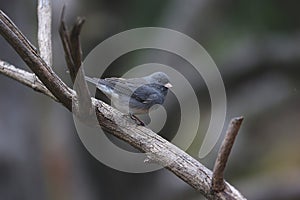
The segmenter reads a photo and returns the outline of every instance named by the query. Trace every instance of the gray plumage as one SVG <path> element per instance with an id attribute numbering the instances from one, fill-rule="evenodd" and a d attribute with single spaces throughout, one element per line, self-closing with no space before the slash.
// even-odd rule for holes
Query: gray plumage
<path id="1" fill-rule="evenodd" d="M 169 83 L 169 77 L 165 73 L 161 72 L 156 72 L 151 75 L 139 78 L 132 78 L 128 79 L 120 78 L 106 78 L 104 79 L 85 77 L 86 80 L 96 85 L 96 87 L 104 93 L 111 101 L 114 107 L 124 113 L 135 114 L 140 114 L 148 112 L 151 107 L 156 104 L 163 104 L 169 88 L 173 86 Z"/>

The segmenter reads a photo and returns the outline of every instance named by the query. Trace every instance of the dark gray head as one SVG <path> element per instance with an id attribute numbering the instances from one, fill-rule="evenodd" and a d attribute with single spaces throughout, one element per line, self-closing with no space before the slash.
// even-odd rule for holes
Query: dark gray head
<path id="1" fill-rule="evenodd" d="M 169 77 L 163 72 L 156 72 L 148 76 L 151 82 L 155 82 L 156 83 L 164 86 L 168 88 L 170 88 L 173 86 L 170 84 Z"/>

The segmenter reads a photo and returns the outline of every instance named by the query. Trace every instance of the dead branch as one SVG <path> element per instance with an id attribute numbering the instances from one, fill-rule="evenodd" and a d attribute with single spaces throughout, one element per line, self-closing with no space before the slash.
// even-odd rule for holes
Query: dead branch
<path id="1" fill-rule="evenodd" d="M 99 100 L 92 99 L 92 103 L 96 108 L 96 113 L 101 127 L 115 136 L 125 141 L 142 152 L 146 152 L 152 155 L 151 159 L 165 167 L 194 188 L 203 194 L 207 199 L 245 199 L 238 190 L 226 182 L 224 190 L 219 192 L 211 192 L 212 172 L 195 159 L 177 147 L 147 128 L 136 125 L 134 122 L 130 121 L 130 117 L 126 116 L 110 106 Z M 51 69 L 41 57 L 35 49 L 8 17 L 0 10 L 0 33 L 15 50 L 50 92 L 67 108 L 72 112 L 72 101 L 77 105 L 78 98 L 75 92 L 66 85 Z M 28 77 L 24 76 L 24 80 L 17 80 L 25 84 Z M 45 90 L 40 90 L 46 94 L 50 94 Z M 32 87 L 31 83 L 26 85 Z M 4 69 L 8 68 L 4 64 Z"/>
<path id="2" fill-rule="evenodd" d="M 0 73 L 1 73 L 29 87 L 36 91 L 44 94 L 48 96 L 53 99 L 53 100 L 58 101 L 53 95 L 44 85 L 37 77 L 34 73 L 30 73 L 21 69 L 17 68 L 14 66 L 4 61 L 0 60 Z"/>
<path id="3" fill-rule="evenodd" d="M 69 31 L 64 21 L 64 16 L 65 8 L 64 6 L 61 16 L 61 21 L 59 31 L 65 54 L 65 58 L 70 74 L 71 79 L 74 85 L 73 87 L 76 91 L 78 96 L 78 109 L 75 111 L 73 107 L 73 113 L 83 121 L 90 121 L 95 118 L 93 114 L 94 112 L 94 108 L 91 101 L 90 94 L 87 84 L 85 80 L 85 75 L 84 70 L 81 66 L 82 62 L 82 53 L 79 36 L 83 25 L 85 21 L 83 18 L 78 18 L 71 31 Z"/>
<path id="4" fill-rule="evenodd" d="M 41 57 L 42 57 L 47 64 L 51 67 L 52 65 L 52 49 L 51 30 L 51 24 L 52 18 L 51 20 L 52 15 L 51 8 L 51 4 L 49 0 L 38 0 L 37 14 L 38 16 L 38 45 Z"/>
<path id="5" fill-rule="evenodd" d="M 219 151 L 214 167 L 213 171 L 212 184 L 212 190 L 215 192 L 219 192 L 225 190 L 224 173 L 225 169 L 231 150 L 240 127 L 243 120 L 243 117 L 236 117 L 238 118 L 233 118 L 230 122 L 226 134 Z"/>
<path id="6" fill-rule="evenodd" d="M 37 76 L 51 92 L 67 109 L 72 110 L 72 98 L 73 96 L 70 90 L 67 86 L 52 70 L 40 56 L 37 51 L 35 47 L 31 44 L 10 19 L 4 14 L 2 10 L 0 10 L 0 30 L 1 34 L 7 41 L 15 50 L 24 61 Z"/>

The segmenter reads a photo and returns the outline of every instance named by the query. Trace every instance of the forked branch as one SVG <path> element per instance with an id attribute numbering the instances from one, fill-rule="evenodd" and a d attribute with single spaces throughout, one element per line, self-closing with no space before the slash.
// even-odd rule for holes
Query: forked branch
<path id="1" fill-rule="evenodd" d="M 137 125 L 126 116 L 110 106 L 101 101 L 92 98 L 91 102 L 95 108 L 99 123 L 103 129 L 115 136 L 125 141 L 142 152 L 145 152 L 151 155 L 151 159 L 165 167 L 191 186 L 200 192 L 208 199 L 245 199 L 238 190 L 226 182 L 223 190 L 218 192 L 211 192 L 212 178 L 212 172 L 195 159 L 171 143 L 161 137 L 146 127 L 142 127 Z M 32 88 L 39 88 L 39 91 L 49 96 L 53 96 L 68 109 L 72 112 L 72 105 L 78 105 L 78 97 L 75 91 L 69 88 L 52 70 L 41 57 L 36 50 L 19 30 L 4 13 L 0 10 L 0 33 L 15 50 L 39 79 L 41 81 L 31 85 L 30 76 L 22 70 L 15 73 L 24 74 L 27 76 L 17 76 L 13 73 L 8 73 L 10 65 L 4 64 L 0 67 L 2 73 L 17 80 L 22 83 Z M 43 87 L 41 83 L 45 84 Z"/>

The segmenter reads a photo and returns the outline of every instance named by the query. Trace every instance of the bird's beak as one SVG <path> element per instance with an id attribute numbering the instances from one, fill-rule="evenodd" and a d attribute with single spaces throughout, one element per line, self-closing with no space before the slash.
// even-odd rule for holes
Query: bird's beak
<path id="1" fill-rule="evenodd" d="M 168 83 L 164 85 L 164 87 L 169 88 L 174 87 L 169 83 Z"/>

